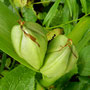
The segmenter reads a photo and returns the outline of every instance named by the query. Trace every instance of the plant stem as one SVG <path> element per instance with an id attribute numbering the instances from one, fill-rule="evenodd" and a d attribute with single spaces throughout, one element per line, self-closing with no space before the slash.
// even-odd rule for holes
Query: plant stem
<path id="1" fill-rule="evenodd" d="M 41 1 L 43 2 L 38 2 L 32 4 L 39 4 L 50 3 L 52 1 Z"/>
<path id="2" fill-rule="evenodd" d="M 60 25 L 55 26 L 46 28 L 47 29 L 52 29 L 62 27 L 65 25 L 66 25 L 75 21 L 79 21 L 81 19 L 74 19 L 76 20 L 72 20 Z"/>
<path id="3" fill-rule="evenodd" d="M 87 14 L 86 14 L 82 17 L 81 18 L 69 21 L 63 24 L 57 25 L 58 26 L 48 27 L 45 29 L 49 30 L 47 29 L 52 29 L 62 27 L 65 25 L 72 23 L 76 21 L 78 21 L 85 17 L 89 15 L 90 13 L 89 13 Z"/>

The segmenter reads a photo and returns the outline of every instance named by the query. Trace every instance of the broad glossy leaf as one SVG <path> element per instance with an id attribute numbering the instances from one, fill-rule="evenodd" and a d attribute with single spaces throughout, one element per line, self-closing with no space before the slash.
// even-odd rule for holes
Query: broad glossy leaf
<path id="1" fill-rule="evenodd" d="M 79 74 L 83 76 L 90 76 L 90 45 L 86 47 L 81 50 L 80 54 L 79 63 L 78 62 L 79 68 Z"/>
<path id="2" fill-rule="evenodd" d="M 34 88 L 35 84 L 35 72 L 29 69 L 22 65 L 21 65 L 17 67 L 7 74 L 6 75 L 5 77 L 0 80 L 0 90 L 34 90 L 35 86 Z"/>

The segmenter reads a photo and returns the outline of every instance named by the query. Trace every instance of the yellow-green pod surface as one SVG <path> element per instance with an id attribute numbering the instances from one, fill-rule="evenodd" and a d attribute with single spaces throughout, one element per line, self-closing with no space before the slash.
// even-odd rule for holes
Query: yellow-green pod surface
<path id="1" fill-rule="evenodd" d="M 20 25 L 17 25 L 12 28 L 11 37 L 13 45 L 17 54 L 27 62 L 34 68 L 37 70 L 39 70 L 43 63 L 43 61 L 47 48 L 47 39 L 45 33 L 43 32 L 43 28 L 39 25 L 35 23 L 29 23 L 30 27 L 28 29 L 28 27 L 26 28 L 25 26 L 21 27 Z"/>
<path id="2" fill-rule="evenodd" d="M 70 42 L 67 41 L 69 40 L 66 36 L 62 35 L 57 36 L 54 40 L 51 41 L 48 47 L 47 53 L 45 58 L 45 62 L 44 66 L 40 69 L 40 71 L 43 75 L 43 79 L 41 81 L 42 85 L 47 86 L 51 85 L 53 83 L 63 75 L 67 73 L 72 70 L 75 66 L 78 58 L 78 55 L 76 50 L 73 44 L 72 45 L 72 41 L 70 46 Z"/>

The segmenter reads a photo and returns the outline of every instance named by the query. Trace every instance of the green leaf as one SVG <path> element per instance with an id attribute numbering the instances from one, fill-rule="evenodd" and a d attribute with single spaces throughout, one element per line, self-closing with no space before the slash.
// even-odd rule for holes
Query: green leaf
<path id="1" fill-rule="evenodd" d="M 82 82 L 70 82 L 72 83 L 68 83 L 70 84 L 62 90 L 90 90 L 90 87 L 89 86 L 90 84 L 87 84 Z M 89 87 L 89 88 L 88 89 L 88 87 Z"/>
<path id="2" fill-rule="evenodd" d="M 73 16 L 73 20 L 78 18 L 79 14 L 79 8 L 77 2 L 77 0 L 66 0 L 68 5 L 71 16 L 72 18 Z"/>
<path id="3" fill-rule="evenodd" d="M 83 82 L 88 83 L 90 84 L 90 80 L 89 77 L 84 76 L 80 76 L 79 79 L 79 80 Z"/>
<path id="4" fill-rule="evenodd" d="M 88 45 L 88 46 L 82 49 L 80 53 L 80 56 L 78 64 L 79 68 L 79 74 L 83 76 L 90 76 L 90 45 Z"/>
<path id="5" fill-rule="evenodd" d="M 63 9 L 62 5 L 59 5 L 59 7 L 56 13 L 55 14 L 55 15 L 52 19 L 51 24 L 50 22 L 50 26 L 54 26 L 62 24 L 63 18 L 62 17 Z"/>
<path id="6" fill-rule="evenodd" d="M 62 88 L 66 86 L 66 85 L 69 81 L 71 77 L 75 74 L 77 74 L 77 65 L 75 68 L 68 73 L 63 76 L 58 80 L 57 81 L 55 84 L 55 85 L 57 89 L 55 90 L 62 90 Z"/>
<path id="7" fill-rule="evenodd" d="M 51 21 L 55 14 L 57 10 L 57 8 L 60 2 L 60 0 L 56 0 L 56 1 L 50 9 L 43 22 L 43 25 L 47 24 L 45 25 L 48 26 L 49 26 Z"/>
<path id="8" fill-rule="evenodd" d="M 10 72 L 7 70 L 5 70 L 1 73 L 1 77 L 0 78 L 4 77 L 4 76 L 8 73 Z"/>
<path id="9" fill-rule="evenodd" d="M 4 4 L 0 2 L 0 49 L 7 54 L 12 57 L 16 60 L 23 64 L 24 65 L 30 68 L 32 68 L 30 65 L 17 55 L 13 47 L 11 39 L 11 31 L 13 26 L 17 24 L 18 24 L 17 21 L 17 20 L 21 19 L 19 18 L 14 14 L 13 13 L 12 11 L 7 8 Z"/>
<path id="10" fill-rule="evenodd" d="M 37 80 L 36 89 L 37 90 L 45 90 L 45 88 L 41 86 L 39 82 Z"/>
<path id="11" fill-rule="evenodd" d="M 80 81 L 76 82 L 69 82 L 67 86 L 66 84 L 66 88 L 65 86 L 63 90 L 90 90 L 90 81 L 89 77 L 79 77 Z"/>
<path id="12" fill-rule="evenodd" d="M 90 40 L 90 31 L 86 33 L 82 39 L 77 45 L 76 47 L 77 47 L 78 52 L 80 52 L 83 48 Z"/>
<path id="13" fill-rule="evenodd" d="M 53 16 L 51 23 L 50 21 L 50 26 L 54 26 L 66 23 L 67 22 L 71 19 L 70 17 L 70 13 L 68 5 L 66 1 L 65 2 L 64 7 L 61 5 L 59 5 L 59 7 L 56 13 L 55 14 L 54 18 Z M 66 35 L 71 32 L 73 25 L 72 24 L 68 24 L 66 25 L 65 25 L 61 28 L 64 28 L 65 35 Z M 66 15 L 66 13 L 67 13 L 67 14 Z"/>
<path id="14" fill-rule="evenodd" d="M 6 61 L 6 56 L 7 56 L 4 52 L 2 58 L 1 62 L 0 73 L 4 70 L 5 65 Z"/>
<path id="15" fill-rule="evenodd" d="M 7 58 L 5 65 L 6 68 L 10 69 L 9 65 L 10 67 L 12 62 L 13 63 L 12 61 L 11 63 L 11 58 Z"/>
<path id="16" fill-rule="evenodd" d="M 90 13 L 90 0 L 87 0 L 87 12 Z"/>
<path id="17" fill-rule="evenodd" d="M 43 13 L 39 12 L 38 14 L 38 18 L 39 20 L 43 20 L 45 17 L 47 13 L 45 12 L 41 12 Z"/>
<path id="18" fill-rule="evenodd" d="M 87 31 L 90 27 L 90 17 L 88 16 L 86 17 L 82 17 L 80 20 L 75 26 L 70 34 L 68 34 L 68 38 L 72 39 L 73 42 L 76 46 L 80 40 L 81 40 L 83 36 Z"/>
<path id="19" fill-rule="evenodd" d="M 36 22 L 37 18 L 36 13 L 33 8 L 33 6 L 29 7 L 24 7 L 22 10 L 22 14 L 25 21 L 27 21 Z"/>
<path id="20" fill-rule="evenodd" d="M 0 0 L 2 2 L 4 2 L 4 0 Z"/>
<path id="21" fill-rule="evenodd" d="M 71 21 L 70 13 L 67 1 L 65 1 L 64 6 L 63 8 L 60 4 L 59 9 L 56 13 L 56 14 L 52 20 L 51 25 L 52 26 L 63 24 L 69 21 L 70 19 Z M 71 32 L 73 25 L 71 24 L 67 24 L 62 27 L 64 29 L 65 35 L 69 34 Z"/>
<path id="22" fill-rule="evenodd" d="M 86 15 L 87 13 L 87 5 L 86 0 L 80 0 L 84 11 L 85 13 Z"/>
<path id="23" fill-rule="evenodd" d="M 71 5 L 70 0 L 66 0 L 66 1 L 68 5 L 71 17 L 72 17 L 72 9 Z"/>
<path id="24" fill-rule="evenodd" d="M 29 69 L 22 65 L 21 65 L 17 67 L 13 70 L 7 74 L 6 75 L 5 77 L 0 80 L 0 90 L 34 90 L 35 84 L 35 72 Z"/>
<path id="25" fill-rule="evenodd" d="M 10 4 L 9 0 L 4 0 L 4 4 L 8 6 L 10 5 Z"/>
<path id="26" fill-rule="evenodd" d="M 70 13 L 67 2 L 65 2 L 65 3 L 62 14 L 62 19 L 63 19 L 62 23 L 65 23 L 69 21 L 70 19 Z M 65 34 L 66 35 L 70 33 L 72 29 L 72 25 L 70 24 L 65 25 L 63 26 Z M 66 15 L 66 13 L 67 13 L 67 14 Z"/>

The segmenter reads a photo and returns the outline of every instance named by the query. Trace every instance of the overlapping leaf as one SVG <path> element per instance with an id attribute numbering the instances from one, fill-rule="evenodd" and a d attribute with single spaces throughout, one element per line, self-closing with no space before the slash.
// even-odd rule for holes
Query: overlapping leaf
<path id="1" fill-rule="evenodd" d="M 34 90 L 35 86 L 35 72 L 29 69 L 22 65 L 19 66 L 10 72 L 3 78 L 0 80 L 0 90 Z"/>
<path id="2" fill-rule="evenodd" d="M 21 19 L 19 18 L 14 14 L 13 13 L 13 12 L 8 9 L 4 4 L 0 2 L 0 49 L 4 52 L 12 57 L 16 60 L 23 64 L 24 65 L 28 67 L 30 67 L 30 65 L 17 55 L 13 47 L 11 39 L 11 31 L 13 26 L 17 24 L 18 24 L 17 21 L 17 20 Z"/>

